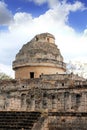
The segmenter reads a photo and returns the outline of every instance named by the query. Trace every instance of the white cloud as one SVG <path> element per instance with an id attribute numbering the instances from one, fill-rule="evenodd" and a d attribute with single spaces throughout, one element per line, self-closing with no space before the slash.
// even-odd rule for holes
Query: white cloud
<path id="1" fill-rule="evenodd" d="M 0 72 L 3 72 L 9 76 L 10 76 L 14 78 L 14 72 L 12 70 L 10 65 L 8 65 L 0 64 Z"/>
<path id="2" fill-rule="evenodd" d="M 31 1 L 35 2 L 35 3 L 40 5 L 48 1 L 46 0 L 28 0 L 26 1 Z"/>
<path id="3" fill-rule="evenodd" d="M 40 2 L 42 4 L 48 1 L 49 0 L 28 0 L 26 1 L 31 1 L 35 2 L 39 4 Z"/>
<path id="4" fill-rule="evenodd" d="M 67 4 L 67 0 L 26 0 L 30 2 L 30 1 L 35 3 L 39 5 L 41 5 L 45 3 L 48 3 L 48 5 L 50 8 L 54 8 L 54 7 L 60 6 L 63 7 L 63 4 L 65 6 L 66 5 L 66 7 L 69 10 L 69 9 L 73 11 L 76 11 L 77 10 L 77 8 L 80 8 L 81 9 L 82 8 L 83 11 L 85 9 L 84 4 L 81 3 L 80 1 L 76 1 L 75 4 L 72 5 L 72 4 L 69 3 Z M 64 8 L 61 8 L 64 9 Z M 66 8 L 65 11 L 66 11 Z M 61 5 L 62 5 L 62 6 Z M 68 6 L 68 7 L 67 7 Z"/>
<path id="5" fill-rule="evenodd" d="M 71 4 L 66 4 L 65 2 L 66 8 L 65 10 L 76 11 L 78 9 L 83 10 L 87 9 L 83 6 L 85 5 L 79 1 L 76 1 L 73 5 Z"/>
<path id="6" fill-rule="evenodd" d="M 16 24 L 20 24 L 24 23 L 28 21 L 32 21 L 32 16 L 31 15 L 27 13 L 23 13 L 19 12 L 20 13 L 16 13 L 14 16 L 14 21 Z"/>
<path id="7" fill-rule="evenodd" d="M 82 37 L 87 37 L 87 29 L 85 29 L 84 32 L 84 36 Z"/>
<path id="8" fill-rule="evenodd" d="M 16 13 L 13 18 L 13 23 L 12 23 L 8 26 L 9 30 L 6 32 L 0 32 L 0 43 L 2 43 L 0 47 L 0 63 L 2 63 L 8 65 L 8 64 L 11 65 L 11 63 L 14 59 L 15 56 L 18 51 L 22 46 L 24 44 L 30 40 L 35 35 L 39 33 L 47 32 L 51 33 L 55 36 L 56 40 L 56 44 L 57 44 L 59 49 L 61 50 L 62 54 L 66 60 L 69 59 L 80 56 L 85 57 L 83 56 L 87 55 L 87 47 L 86 42 L 87 40 L 85 36 L 87 34 L 87 30 L 85 29 L 83 33 L 79 36 L 75 31 L 73 28 L 68 25 L 68 18 L 70 11 L 82 10 L 85 9 L 85 8 L 81 2 L 76 2 L 73 4 L 69 4 L 65 2 L 61 3 L 58 2 L 58 3 L 43 14 L 38 17 L 34 18 L 33 18 L 31 14 L 23 12 Z M 48 0 L 51 2 L 54 2 L 52 1 Z M 3 65 L 2 68 L 4 68 Z M 43 0 L 42 2 L 44 2 Z M 83 45 L 84 43 L 84 47 Z M 38 1 L 39 3 L 39 0 Z"/>
<path id="9" fill-rule="evenodd" d="M 7 6 L 4 2 L 0 1 L 0 25 L 7 25 L 12 21 L 12 17 L 11 10 L 10 12 L 7 8 Z"/>

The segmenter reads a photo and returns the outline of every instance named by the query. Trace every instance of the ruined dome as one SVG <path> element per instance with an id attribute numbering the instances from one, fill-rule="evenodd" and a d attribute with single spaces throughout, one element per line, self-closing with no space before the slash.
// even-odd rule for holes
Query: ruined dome
<path id="1" fill-rule="evenodd" d="M 16 78 L 23 78 L 38 77 L 43 73 L 44 74 L 51 74 L 60 73 L 64 73 L 64 72 L 66 69 L 65 64 L 63 62 L 63 58 L 61 54 L 59 49 L 57 47 L 55 43 L 55 38 L 52 34 L 48 33 L 41 33 L 43 34 L 39 34 L 34 37 L 31 41 L 24 45 L 23 46 L 22 48 L 16 56 L 16 58 L 14 62 L 13 63 L 13 69 L 15 70 L 15 74 Z M 29 73 L 31 73 L 30 77 L 29 77 Z"/>

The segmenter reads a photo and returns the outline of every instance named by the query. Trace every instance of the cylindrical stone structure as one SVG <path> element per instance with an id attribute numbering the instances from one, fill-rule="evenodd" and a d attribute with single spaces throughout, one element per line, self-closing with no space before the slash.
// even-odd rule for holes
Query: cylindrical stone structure
<path id="1" fill-rule="evenodd" d="M 57 74 L 55 73 L 63 74 L 66 70 L 66 65 L 63 61 L 63 58 L 61 54 L 59 49 L 58 49 L 56 44 L 55 43 L 55 38 L 52 34 L 48 33 L 41 33 L 43 34 L 39 34 L 34 37 L 31 41 L 24 45 L 23 46 L 19 51 L 19 52 L 16 56 L 15 61 L 13 61 L 13 70 L 15 70 L 15 78 L 18 79 L 26 79 L 35 78 L 39 78 L 41 74 Z"/>

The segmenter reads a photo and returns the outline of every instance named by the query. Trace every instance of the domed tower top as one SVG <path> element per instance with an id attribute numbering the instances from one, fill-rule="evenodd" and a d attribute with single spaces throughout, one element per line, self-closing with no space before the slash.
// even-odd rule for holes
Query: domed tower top
<path id="1" fill-rule="evenodd" d="M 35 38 L 31 40 L 40 41 L 38 42 L 42 41 L 40 42 L 46 42 L 55 44 L 55 38 L 52 34 L 48 33 L 41 33 L 43 34 L 39 34 L 34 37 Z"/>
<path id="2" fill-rule="evenodd" d="M 55 38 L 52 34 L 48 33 L 41 33 L 43 34 L 39 34 L 34 37 L 31 41 L 24 45 L 23 46 L 20 50 L 18 54 L 17 54 L 14 62 L 13 63 L 13 68 L 15 71 L 15 78 L 25 79 L 30 78 L 38 78 L 42 73 L 45 74 L 51 74 L 60 73 L 64 73 L 66 69 L 66 66 L 64 62 L 63 63 L 63 58 L 61 54 L 59 49 L 57 47 L 55 43 Z"/>

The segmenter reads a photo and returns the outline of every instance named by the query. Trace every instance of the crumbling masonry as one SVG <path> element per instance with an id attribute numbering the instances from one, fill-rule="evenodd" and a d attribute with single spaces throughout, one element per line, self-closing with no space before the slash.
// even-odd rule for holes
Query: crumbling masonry
<path id="1" fill-rule="evenodd" d="M 44 33 L 42 34 L 36 35 L 31 41 L 24 45 L 17 55 L 16 56 L 15 60 L 13 63 L 13 68 L 15 71 L 15 79 L 11 80 L 8 80 L 0 81 L 0 130 L 54 130 L 87 130 L 87 81 L 77 75 L 70 74 L 66 74 L 66 66 L 64 62 L 63 63 L 63 58 L 60 52 L 60 51 L 55 44 L 55 39 L 53 35 L 48 33 Z"/>

